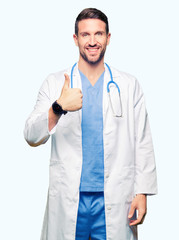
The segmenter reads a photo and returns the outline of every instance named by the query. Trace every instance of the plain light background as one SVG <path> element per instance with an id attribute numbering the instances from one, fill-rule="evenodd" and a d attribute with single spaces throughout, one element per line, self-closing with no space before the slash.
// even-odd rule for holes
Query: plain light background
<path id="1" fill-rule="evenodd" d="M 0 119 L 1 129 L 0 145 L 1 149 L 0 168 L 0 239 L 7 240 L 13 239 L 24 240 L 39 240 L 45 207 L 48 188 L 48 169 L 50 153 L 50 141 L 45 145 L 35 148 L 28 146 L 23 137 L 24 124 L 28 116 L 33 109 L 40 86 L 49 73 L 58 71 L 68 67 L 78 60 L 78 50 L 74 44 L 72 36 L 74 29 L 75 18 L 82 9 L 88 7 L 95 7 L 105 12 L 109 20 L 110 31 L 112 35 L 110 44 L 107 49 L 105 61 L 116 68 L 129 73 L 137 77 L 144 91 L 151 125 L 157 165 L 159 192 L 158 196 L 148 197 L 148 212 L 144 224 L 139 227 L 139 240 L 161 240 L 176 239 L 178 235 L 178 209 L 179 195 L 178 191 L 179 175 L 178 132 L 179 116 L 178 112 L 179 72 L 179 32 L 179 5 L 177 0 L 133 0 L 87 1 L 81 0 L 73 1 L 67 0 L 63 1 L 57 0 L 7 0 L 0 4 L 0 77 L 1 81 L 0 96 L 1 115 Z"/>

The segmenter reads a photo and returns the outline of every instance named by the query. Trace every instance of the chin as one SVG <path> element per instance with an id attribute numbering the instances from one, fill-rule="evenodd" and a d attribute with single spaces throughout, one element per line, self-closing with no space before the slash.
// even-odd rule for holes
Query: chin
<path id="1" fill-rule="evenodd" d="M 90 62 L 94 62 L 94 63 L 99 61 L 99 58 L 94 58 L 96 59 L 92 58 L 88 58 L 89 63 Z"/>
<path id="2" fill-rule="evenodd" d="M 104 52 L 101 53 L 101 54 L 94 56 L 90 56 L 86 54 L 82 53 L 80 53 L 83 59 L 88 63 L 94 65 L 98 64 L 102 59 L 104 55 Z"/>

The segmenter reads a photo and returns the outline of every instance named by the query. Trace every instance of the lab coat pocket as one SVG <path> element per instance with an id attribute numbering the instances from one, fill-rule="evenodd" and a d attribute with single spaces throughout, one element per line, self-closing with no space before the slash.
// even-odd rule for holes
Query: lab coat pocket
<path id="1" fill-rule="evenodd" d="M 58 126 L 70 128 L 73 127 L 74 123 L 79 119 L 79 116 L 78 111 L 74 111 L 76 112 L 67 112 L 67 114 L 61 116 L 58 122 Z"/>
<path id="2" fill-rule="evenodd" d="M 110 229 L 109 227 L 108 231 L 108 235 L 109 233 L 111 237 L 110 239 L 119 240 L 129 239 L 132 240 L 136 240 L 136 239 L 132 232 L 130 227 L 129 226 L 129 222 L 128 215 L 130 208 L 131 202 L 120 201 L 120 202 L 115 203 L 107 205 L 106 208 L 106 222 L 114 228 Z"/>
<path id="3" fill-rule="evenodd" d="M 56 196 L 58 193 L 59 195 L 61 183 L 63 178 L 63 164 L 60 162 L 56 160 L 51 160 L 50 162 L 49 177 L 50 175 L 49 184 L 49 195 L 52 196 Z"/>

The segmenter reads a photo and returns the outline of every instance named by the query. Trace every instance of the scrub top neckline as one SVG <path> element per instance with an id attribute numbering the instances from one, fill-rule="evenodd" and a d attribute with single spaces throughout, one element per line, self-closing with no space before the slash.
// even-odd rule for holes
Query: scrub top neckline
<path id="1" fill-rule="evenodd" d="M 87 79 L 86 75 L 84 75 L 78 68 L 80 75 L 82 75 L 84 79 L 86 79 L 89 86 L 93 88 L 96 88 L 99 84 L 100 80 L 103 79 L 103 76 L 105 72 L 105 69 L 103 72 L 95 83 L 96 84 L 92 85 L 88 78 Z"/>

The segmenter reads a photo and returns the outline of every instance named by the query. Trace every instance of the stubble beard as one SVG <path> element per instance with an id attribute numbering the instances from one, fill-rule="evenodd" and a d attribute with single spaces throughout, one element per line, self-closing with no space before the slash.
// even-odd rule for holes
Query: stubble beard
<path id="1" fill-rule="evenodd" d="M 92 65 L 96 65 L 97 64 L 103 59 L 106 49 L 105 47 L 101 52 L 99 58 L 98 59 L 94 61 L 90 60 L 89 59 L 85 53 L 84 52 L 80 52 L 81 57 L 88 63 Z"/>

